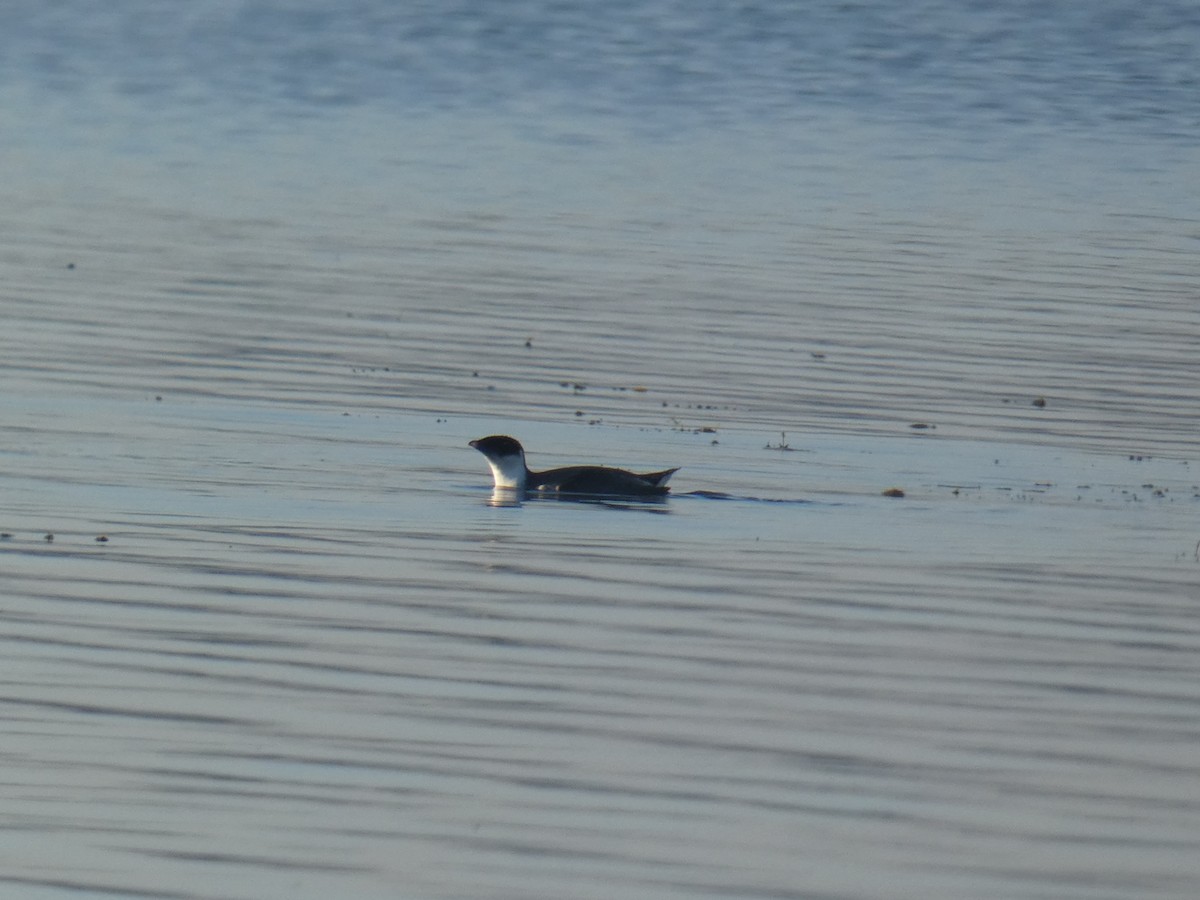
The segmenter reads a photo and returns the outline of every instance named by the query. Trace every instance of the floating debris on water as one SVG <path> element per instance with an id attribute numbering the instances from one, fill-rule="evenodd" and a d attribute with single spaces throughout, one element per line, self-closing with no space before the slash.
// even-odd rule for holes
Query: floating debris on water
<path id="1" fill-rule="evenodd" d="M 791 451 L 792 449 L 786 440 L 786 433 L 781 431 L 781 439 L 779 443 L 774 445 L 769 442 L 765 445 L 764 449 L 780 451 Z"/>

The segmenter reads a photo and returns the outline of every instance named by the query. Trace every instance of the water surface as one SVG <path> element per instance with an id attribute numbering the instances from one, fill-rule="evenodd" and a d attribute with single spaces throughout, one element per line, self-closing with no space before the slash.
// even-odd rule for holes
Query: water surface
<path id="1" fill-rule="evenodd" d="M 1104 3 L 1085 14 L 1008 2 L 985 10 L 935 3 L 795 12 L 781 5 L 630 3 L 607 9 L 529 4 L 499 12 L 369 4 L 233 4 L 178 14 L 141 2 L 93 11 L 72 3 L 4 12 L 3 96 L 0 327 L 0 592 L 5 833 L 0 880 L 19 896 L 332 897 L 1191 898 L 1199 881 L 1197 458 L 1197 212 L 1185 185 L 1196 182 L 1195 10 Z M 492 502 L 487 467 L 466 441 L 496 431 L 518 435 L 536 467 L 593 462 L 651 469 L 682 465 L 665 503 Z"/>

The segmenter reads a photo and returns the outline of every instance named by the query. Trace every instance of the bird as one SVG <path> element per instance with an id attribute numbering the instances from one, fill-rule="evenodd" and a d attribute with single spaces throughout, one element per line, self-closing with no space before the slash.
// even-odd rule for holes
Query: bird
<path id="1" fill-rule="evenodd" d="M 493 435 L 470 441 L 469 445 L 483 454 L 492 470 L 495 489 L 505 489 L 520 492 L 534 491 L 578 495 L 623 496 L 646 497 L 661 496 L 668 493 L 667 482 L 679 467 L 649 473 L 639 474 L 619 468 L 588 465 L 568 466 L 540 472 L 531 471 L 526 464 L 524 449 L 518 440 L 506 435 Z"/>

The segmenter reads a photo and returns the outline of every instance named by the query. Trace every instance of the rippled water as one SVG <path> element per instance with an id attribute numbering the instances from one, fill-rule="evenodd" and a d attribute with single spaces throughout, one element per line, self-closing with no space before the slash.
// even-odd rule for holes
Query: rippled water
<path id="1" fill-rule="evenodd" d="M 786 5 L 626 3 L 605 10 L 525 3 L 498 11 L 364 4 L 211 4 L 183 14 L 155 4 L 43 5 L 4 11 L 0 216 L 0 618 L 4 835 L 0 884 L 12 896 L 332 897 L 1192 898 L 1200 881 L 1200 615 L 1197 308 L 1195 12 L 1190 6 L 843 5 L 798 16 Z M 493 502 L 487 467 L 466 441 L 499 430 L 521 437 L 536 468 L 579 462 L 680 469 L 665 503 Z"/>

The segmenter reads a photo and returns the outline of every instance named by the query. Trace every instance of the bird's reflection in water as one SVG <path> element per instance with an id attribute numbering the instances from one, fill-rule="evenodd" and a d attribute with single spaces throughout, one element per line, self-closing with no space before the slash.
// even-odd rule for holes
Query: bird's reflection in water
<path id="1" fill-rule="evenodd" d="M 574 494 L 551 491 L 522 491 L 510 488 L 494 487 L 486 505 L 499 508 L 511 508 L 522 507 L 526 501 L 540 501 L 565 502 L 594 505 L 615 509 L 632 510 L 663 514 L 670 513 L 667 496 L 655 497 L 628 497 L 587 494 Z"/>

